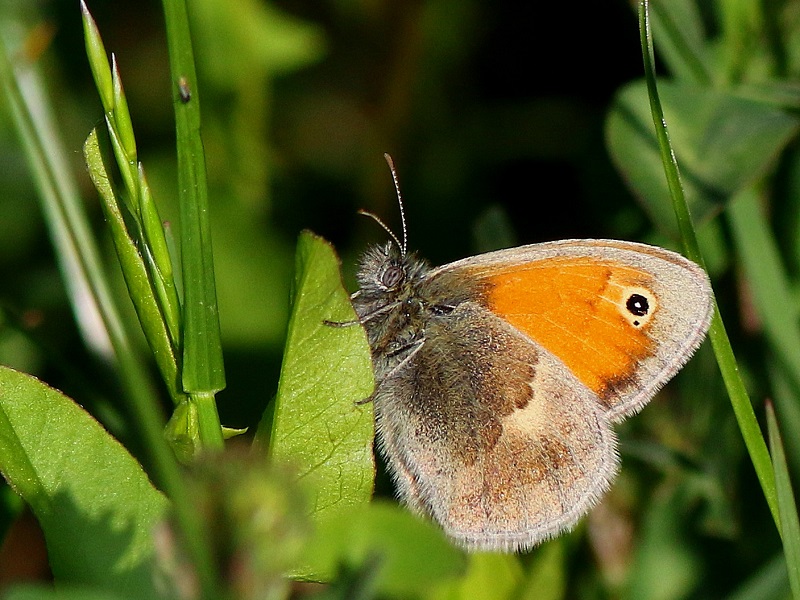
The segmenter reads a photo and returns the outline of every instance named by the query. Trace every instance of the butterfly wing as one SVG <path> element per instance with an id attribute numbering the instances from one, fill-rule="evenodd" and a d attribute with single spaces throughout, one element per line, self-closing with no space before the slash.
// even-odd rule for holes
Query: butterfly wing
<path id="1" fill-rule="evenodd" d="M 470 549 L 513 550 L 530 547 L 574 524 L 601 497 L 616 469 L 615 437 L 605 417 L 589 391 L 549 352 L 536 347 L 507 324 L 476 304 L 464 303 L 457 307 L 445 322 L 430 322 L 426 335 L 436 343 L 424 343 L 388 386 L 374 398 L 379 438 L 402 499 L 417 511 L 432 516 L 449 535 Z"/>
<path id="2" fill-rule="evenodd" d="M 707 278 L 700 268 L 675 253 L 643 245 L 620 242 L 583 240 L 529 246 L 480 255 L 428 272 L 418 302 L 437 308 L 407 359 L 385 376 L 374 396 L 379 439 L 402 498 L 413 508 L 436 519 L 450 536 L 472 549 L 525 549 L 572 526 L 603 494 L 618 465 L 611 422 L 639 410 L 679 368 L 702 341 L 711 316 L 711 294 Z"/>
<path id="3" fill-rule="evenodd" d="M 452 263 L 432 273 L 431 278 L 470 277 L 482 282 L 485 306 L 539 345 L 548 349 L 595 394 L 610 420 L 619 420 L 638 411 L 683 365 L 703 340 L 712 315 L 712 295 L 707 275 L 696 264 L 673 252 L 641 244 L 608 240 L 567 240 L 494 252 Z"/>

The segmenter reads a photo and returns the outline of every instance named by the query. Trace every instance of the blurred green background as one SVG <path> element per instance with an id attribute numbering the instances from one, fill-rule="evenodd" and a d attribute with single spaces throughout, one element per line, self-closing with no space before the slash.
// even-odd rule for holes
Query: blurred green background
<path id="1" fill-rule="evenodd" d="M 385 233 L 356 209 L 370 209 L 398 232 L 400 224 L 393 186 L 382 153 L 394 155 L 403 192 L 411 246 L 436 265 L 493 248 L 565 238 L 609 237 L 674 244 L 665 231 L 658 231 L 612 165 L 606 145 L 606 118 L 616 91 L 643 73 L 635 10 L 625 1 L 569 3 L 473 0 L 193 0 L 190 5 L 198 68 L 204 142 L 207 151 L 212 224 L 228 388 L 217 396 L 223 425 L 253 428 L 275 391 L 287 316 L 294 247 L 299 231 L 309 228 L 333 242 L 341 255 L 346 282 L 351 290 L 356 259 L 367 244 L 385 240 Z M 741 592 L 741 598 L 787 598 L 779 540 L 758 487 L 708 347 L 640 416 L 619 427 L 624 467 L 606 501 L 570 536 L 539 549 L 522 562 L 533 572 L 555 568 L 553 590 L 534 597 L 718 598 Z M 32 181 L 4 105 L 0 107 L 0 362 L 38 376 L 76 399 L 133 449 L 113 375 L 80 336 L 53 253 Z M 85 56 L 78 1 L 0 0 L 0 20 L 6 36 L 16 36 L 41 70 L 63 141 L 125 308 L 129 308 L 94 190 L 82 162 L 81 145 L 103 116 Z M 95 0 L 88 3 L 109 51 L 117 56 L 143 163 L 163 218 L 177 221 L 173 101 L 160 3 Z M 769 394 L 759 324 L 737 282 L 726 229 L 706 210 L 703 220 L 716 288 L 755 400 Z M 799 263 L 795 252 L 797 200 L 776 207 L 791 266 Z M 701 3 L 699 13 L 714 33 L 713 2 Z M 783 186 L 795 186 L 789 169 Z M 378 492 L 391 495 L 384 481 Z"/>
<path id="2" fill-rule="evenodd" d="M 374 212 L 397 231 L 400 227 L 393 186 L 382 153 L 390 152 L 397 164 L 407 212 L 410 246 L 437 265 L 490 248 L 569 237 L 643 237 L 649 225 L 611 167 L 602 137 L 605 113 L 615 88 L 641 73 L 635 14 L 624 2 L 586 6 L 577 20 L 567 7 L 510 2 L 284 2 L 202 0 L 192 3 L 205 146 L 207 151 L 216 266 L 229 389 L 219 397 L 222 413 L 232 427 L 249 424 L 273 391 L 287 313 L 293 249 L 297 234 L 306 227 L 335 243 L 349 278 L 365 244 L 386 239 L 376 224 L 355 214 L 360 207 Z M 160 3 L 90 2 L 90 7 L 108 47 L 117 56 L 144 165 L 164 219 L 177 222 L 172 95 Z M 23 156 L 3 114 L 0 235 L 3 300 L 19 311 L 41 311 L 38 329 L 77 361 L 80 348 Z M 82 163 L 81 144 L 103 115 L 86 61 L 77 5 L 62 2 L 19 2 L 15 12 L 49 44 L 38 57 L 70 158 L 101 239 L 104 235 L 98 203 Z M 25 345 L 11 350 L 8 362 L 67 387 L 41 352 Z M 243 399 L 257 407 L 240 416 Z"/>

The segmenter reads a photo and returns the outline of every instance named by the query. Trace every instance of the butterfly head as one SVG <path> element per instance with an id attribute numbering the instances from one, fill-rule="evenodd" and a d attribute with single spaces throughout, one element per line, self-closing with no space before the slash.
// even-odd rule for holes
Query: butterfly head
<path id="1" fill-rule="evenodd" d="M 429 268 L 428 264 L 413 254 L 407 254 L 391 241 L 383 245 L 374 246 L 367 250 L 362 258 L 358 275 L 359 288 L 364 299 L 382 299 L 402 300 L 412 295 L 415 287 L 425 276 Z"/>

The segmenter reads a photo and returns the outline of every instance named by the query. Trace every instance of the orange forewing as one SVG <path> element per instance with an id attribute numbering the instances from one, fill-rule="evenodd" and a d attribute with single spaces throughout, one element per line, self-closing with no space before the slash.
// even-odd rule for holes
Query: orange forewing
<path id="1" fill-rule="evenodd" d="M 629 287 L 650 287 L 651 275 L 636 268 L 592 257 L 564 257 L 526 263 L 476 268 L 473 274 L 488 284 L 487 299 L 488 308 L 555 355 L 591 390 L 602 397 L 610 385 L 633 374 L 639 362 L 654 352 L 656 343 L 648 336 L 648 327 L 635 328 L 621 315 L 620 306 L 624 306 L 623 291 Z"/>

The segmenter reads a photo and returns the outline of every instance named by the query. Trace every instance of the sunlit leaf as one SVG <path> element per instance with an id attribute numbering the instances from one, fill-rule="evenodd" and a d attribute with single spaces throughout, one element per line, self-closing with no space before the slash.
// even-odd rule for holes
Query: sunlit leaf
<path id="1" fill-rule="evenodd" d="M 51 567 L 57 582 L 87 584 L 130 598 L 149 598 L 155 595 L 152 578 L 153 550 L 152 530 L 167 509 L 167 501 L 152 485 L 136 460 L 89 415 L 70 399 L 32 377 L 0 366 L 0 472 L 32 508 L 45 534 Z"/>
<path id="2" fill-rule="evenodd" d="M 466 570 L 463 576 L 457 580 L 441 582 L 429 596 L 429 600 L 516 600 L 521 597 L 524 585 L 524 573 L 520 560 L 516 555 L 492 553 L 480 553 L 468 555 Z M 536 590 L 535 598 L 546 598 L 546 595 L 538 595 L 545 590 Z"/>
<path id="3" fill-rule="evenodd" d="M 367 503 L 371 497 L 374 474 L 372 443 L 374 433 L 372 404 L 357 404 L 372 394 L 372 367 L 365 333 L 358 324 L 336 327 L 328 325 L 324 321 L 354 322 L 356 316 L 341 282 L 338 260 L 329 243 L 305 231 L 298 242 L 293 302 L 277 397 L 274 402 L 270 434 L 268 416 L 260 425 L 257 438 L 262 443 L 268 440 L 270 451 L 275 460 L 294 465 L 314 492 L 313 517 L 318 520 L 349 506 Z"/>

